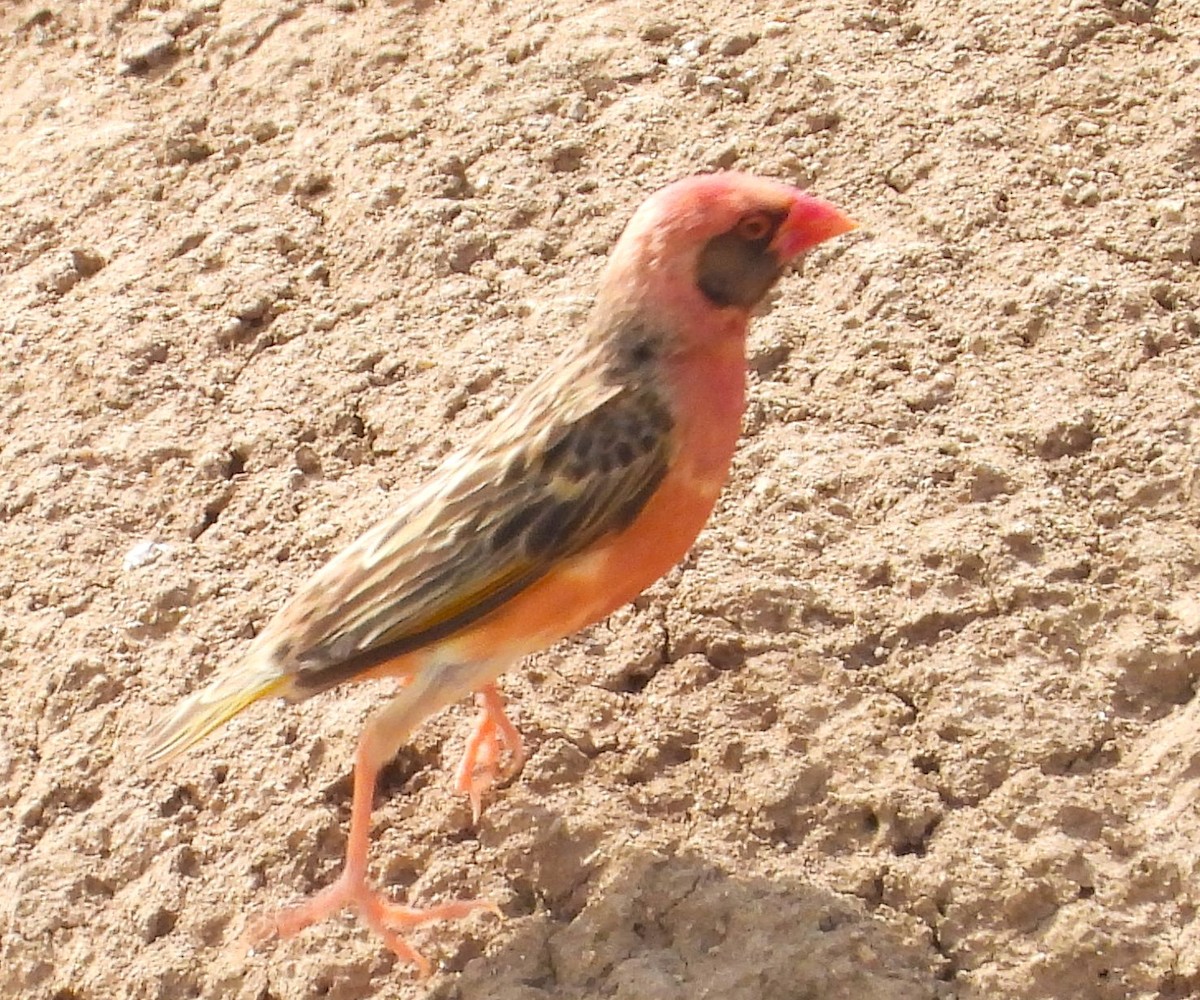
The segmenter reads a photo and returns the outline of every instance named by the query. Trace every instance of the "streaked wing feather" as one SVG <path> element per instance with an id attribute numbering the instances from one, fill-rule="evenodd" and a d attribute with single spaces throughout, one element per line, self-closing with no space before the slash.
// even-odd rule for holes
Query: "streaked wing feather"
<path id="1" fill-rule="evenodd" d="M 597 395 L 590 407 L 579 406 L 579 398 L 555 399 L 543 412 L 557 418 L 531 439 L 497 426 L 489 451 L 467 453 L 388 520 L 371 530 L 321 571 L 276 620 L 296 641 L 283 657 L 299 691 L 310 693 L 330 687 L 374 665 L 460 632 L 545 575 L 556 563 L 629 524 L 654 492 L 670 463 L 670 411 L 653 389 L 621 386 Z M 530 425 L 522 419 L 511 430 Z"/>

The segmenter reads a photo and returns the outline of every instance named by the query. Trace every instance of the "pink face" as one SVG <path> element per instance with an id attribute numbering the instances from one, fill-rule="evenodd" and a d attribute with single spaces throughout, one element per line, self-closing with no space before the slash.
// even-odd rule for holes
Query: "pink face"
<path id="1" fill-rule="evenodd" d="M 754 239 L 769 230 L 772 234 L 770 247 L 782 268 L 800 254 L 825 240 L 852 230 L 856 224 L 830 203 L 783 183 L 739 172 L 727 172 L 690 177 L 674 183 L 656 193 L 641 208 L 630 225 L 630 229 L 661 229 L 670 243 L 698 245 L 740 227 L 747 238 Z"/>
<path id="2" fill-rule="evenodd" d="M 831 204 L 785 184 L 740 173 L 731 172 L 686 178 L 661 190 L 646 201 L 633 218 L 612 257 L 618 270 L 635 263 L 633 271 L 657 276 L 658 293 L 682 302 L 696 295 L 695 305 L 751 311 L 795 257 L 826 239 L 852 229 L 855 224 Z"/>
<path id="3" fill-rule="evenodd" d="M 648 198 L 629 223 L 610 260 L 610 273 L 624 296 L 640 285 L 660 306 L 669 301 L 684 309 L 726 308 L 746 317 L 795 258 L 824 240 L 854 228 L 854 223 L 834 206 L 786 184 L 736 172 L 690 177 L 669 185 Z"/>

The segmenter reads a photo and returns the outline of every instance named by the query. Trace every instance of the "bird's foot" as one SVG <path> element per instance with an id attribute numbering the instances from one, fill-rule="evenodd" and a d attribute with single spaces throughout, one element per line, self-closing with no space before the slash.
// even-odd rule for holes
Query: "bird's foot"
<path id="1" fill-rule="evenodd" d="M 455 788 L 459 793 L 467 795 L 471 804 L 473 822 L 478 823 L 482 810 L 482 795 L 500 780 L 508 780 L 520 771 L 526 758 L 523 742 L 519 733 L 504 711 L 503 701 L 497 689 L 490 685 L 476 695 L 480 711 L 456 772 Z M 509 753 L 509 762 L 502 768 L 499 763 L 502 749 Z"/>
<path id="2" fill-rule="evenodd" d="M 251 948 L 273 938 L 286 939 L 350 906 L 354 908 L 362 921 L 380 936 L 384 942 L 401 960 L 413 964 L 423 979 L 433 971 L 429 961 L 400 935 L 399 931 L 432 921 L 460 919 L 480 909 L 501 916 L 497 904 L 489 900 L 464 900 L 418 908 L 392 902 L 378 892 L 369 888 L 364 879 L 343 873 L 338 880 L 303 903 L 283 908 L 261 917 L 251 925 L 246 934 L 247 942 Z"/>

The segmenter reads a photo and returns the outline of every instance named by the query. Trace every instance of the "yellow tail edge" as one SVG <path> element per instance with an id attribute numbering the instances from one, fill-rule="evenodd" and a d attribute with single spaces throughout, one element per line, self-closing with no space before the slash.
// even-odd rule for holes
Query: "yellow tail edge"
<path id="1" fill-rule="evenodd" d="M 220 676 L 206 687 L 185 699 L 172 711 L 158 720 L 146 735 L 145 758 L 150 762 L 170 760 L 180 755 L 255 701 L 279 692 L 288 682 L 289 677 L 273 672 L 256 678 L 244 676 L 244 668 Z"/>

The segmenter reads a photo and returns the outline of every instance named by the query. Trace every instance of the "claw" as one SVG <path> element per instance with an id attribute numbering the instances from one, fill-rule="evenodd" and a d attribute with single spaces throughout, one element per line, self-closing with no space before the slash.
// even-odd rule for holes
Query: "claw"
<path id="1" fill-rule="evenodd" d="M 501 917 L 499 906 L 492 900 L 462 900 L 419 908 L 391 902 L 380 893 L 369 888 L 364 879 L 345 870 L 337 881 L 305 902 L 270 913 L 253 922 L 244 935 L 247 951 L 252 952 L 257 945 L 274 938 L 285 939 L 349 906 L 353 907 L 363 921 L 382 938 L 387 947 L 403 961 L 415 966 L 420 977 L 428 977 L 432 970 L 431 963 L 396 931 L 435 921 L 460 919 L 480 909 Z"/>
<path id="2" fill-rule="evenodd" d="M 476 698 L 480 711 L 456 772 L 455 790 L 468 796 L 471 806 L 473 823 L 477 824 L 481 816 L 483 794 L 501 780 L 506 780 L 518 773 L 523 766 L 526 758 L 523 742 L 517 729 L 505 714 L 503 699 L 495 685 L 487 685 L 477 693 Z M 508 764 L 501 769 L 499 762 L 502 749 L 509 753 Z"/>

